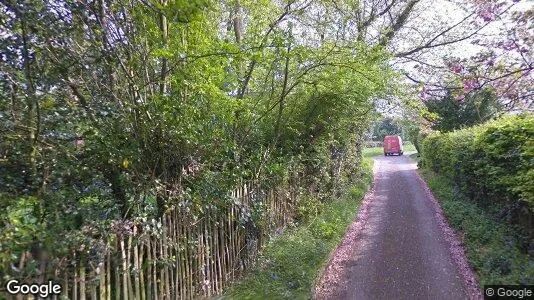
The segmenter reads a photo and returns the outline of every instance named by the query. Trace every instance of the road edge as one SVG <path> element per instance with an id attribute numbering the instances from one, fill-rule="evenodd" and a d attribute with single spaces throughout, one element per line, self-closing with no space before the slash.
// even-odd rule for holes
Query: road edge
<path id="1" fill-rule="evenodd" d="M 371 170 L 372 170 L 373 179 L 367 191 L 364 196 L 358 211 L 352 223 L 348 226 L 344 236 L 338 245 L 330 252 L 329 257 L 318 275 L 312 291 L 311 299 L 327 299 L 324 294 L 328 294 L 328 290 L 324 286 L 325 282 L 324 281 L 325 276 L 330 272 L 341 273 L 339 270 L 334 270 L 339 264 L 332 263 L 337 259 L 341 260 L 343 255 L 338 255 L 343 247 L 350 244 L 352 240 L 359 238 L 362 229 L 366 223 L 368 218 L 372 197 L 375 191 L 375 184 L 378 179 L 377 176 L 377 171 L 375 159 L 373 157 L 372 161 L 373 165 Z"/>
<path id="2" fill-rule="evenodd" d="M 448 222 L 447 218 L 444 213 L 439 202 L 419 172 L 419 169 L 416 169 L 417 179 L 422 185 L 426 196 L 432 203 L 434 211 L 434 214 L 440 228 L 442 234 L 448 246 L 449 253 L 460 275 L 466 294 L 470 299 L 475 300 L 484 299 L 482 291 L 475 273 L 469 264 L 465 253 L 464 244 L 459 234 L 452 229 Z"/>

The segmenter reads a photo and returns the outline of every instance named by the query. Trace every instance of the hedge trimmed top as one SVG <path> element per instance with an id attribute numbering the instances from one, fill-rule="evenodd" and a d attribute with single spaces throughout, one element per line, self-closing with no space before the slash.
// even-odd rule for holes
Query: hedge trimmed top
<path id="1" fill-rule="evenodd" d="M 462 192 L 489 210 L 506 208 L 528 208 L 532 214 L 534 209 L 534 117 L 531 113 L 521 115 L 507 116 L 484 124 L 447 133 L 434 132 L 423 141 L 422 148 L 423 163 L 437 172 L 441 173 L 454 180 Z"/>

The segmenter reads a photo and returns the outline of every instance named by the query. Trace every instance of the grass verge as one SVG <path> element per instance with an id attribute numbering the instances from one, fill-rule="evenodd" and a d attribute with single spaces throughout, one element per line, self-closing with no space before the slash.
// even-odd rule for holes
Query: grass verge
<path id="1" fill-rule="evenodd" d="M 373 147 L 369 148 L 363 148 L 362 151 L 362 155 L 364 158 L 365 159 L 370 159 L 375 156 L 377 156 L 384 155 L 383 148 L 381 147 Z"/>
<path id="2" fill-rule="evenodd" d="M 228 299 L 309 299 L 317 277 L 327 260 L 330 253 L 341 241 L 348 227 L 354 219 L 363 198 L 372 180 L 372 166 L 371 159 L 364 157 L 364 166 L 366 175 L 356 184 L 350 187 L 345 196 L 328 204 L 322 212 L 314 219 L 270 241 L 263 250 L 256 265 L 248 276 L 232 287 L 223 298 Z"/>
<path id="3" fill-rule="evenodd" d="M 362 150 L 362 154 L 364 158 L 370 158 L 376 156 L 384 155 L 383 148 L 384 147 L 371 147 L 367 148 L 363 148 Z M 414 145 L 410 143 L 411 144 L 404 145 L 403 151 L 406 152 L 416 152 L 416 149 Z"/>
<path id="4" fill-rule="evenodd" d="M 405 152 L 410 152 L 417 151 L 415 147 L 411 142 L 410 144 L 404 145 L 403 150 Z"/>
<path id="5" fill-rule="evenodd" d="M 513 229 L 510 225 L 496 221 L 473 202 L 456 192 L 451 181 L 430 170 L 424 169 L 419 171 L 436 197 L 439 201 L 451 227 L 463 236 L 464 245 L 469 263 L 477 274 L 481 286 L 491 284 L 534 284 L 534 261 L 526 254 L 520 251 Z"/>

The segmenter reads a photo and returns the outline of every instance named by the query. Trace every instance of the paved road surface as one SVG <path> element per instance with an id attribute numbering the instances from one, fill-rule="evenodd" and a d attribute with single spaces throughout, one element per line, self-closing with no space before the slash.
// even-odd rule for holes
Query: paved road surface
<path id="1" fill-rule="evenodd" d="M 417 177 L 415 162 L 405 156 L 384 156 L 375 158 L 375 177 L 374 188 L 367 195 L 356 222 L 350 227 L 342 244 L 334 253 L 330 263 L 316 289 L 315 299 L 467 299 L 460 273 L 454 262 L 442 229 L 439 223 L 435 205 L 425 191 L 425 184 Z"/>

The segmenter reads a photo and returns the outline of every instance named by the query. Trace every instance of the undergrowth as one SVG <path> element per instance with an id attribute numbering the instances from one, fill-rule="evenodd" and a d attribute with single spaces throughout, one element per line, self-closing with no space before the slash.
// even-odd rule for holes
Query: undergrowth
<path id="1" fill-rule="evenodd" d="M 347 228 L 354 219 L 364 195 L 372 181 L 371 170 L 372 165 L 368 155 L 364 155 L 364 162 L 365 176 L 349 188 L 345 195 L 328 203 L 316 217 L 296 228 L 288 231 L 270 241 L 263 250 L 254 268 L 248 276 L 231 288 L 223 298 L 228 299 L 309 299 L 316 280 L 330 253 L 342 240 Z"/>
<path id="2" fill-rule="evenodd" d="M 534 260 L 520 250 L 518 239 L 511 226 L 497 221 L 473 202 L 467 199 L 453 188 L 453 183 L 445 177 L 427 169 L 422 169 L 420 171 L 433 193 L 438 198 L 450 225 L 462 235 L 468 260 L 478 276 L 480 285 L 499 284 L 534 284 Z"/>

